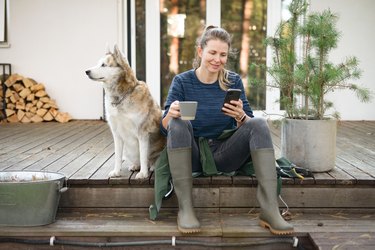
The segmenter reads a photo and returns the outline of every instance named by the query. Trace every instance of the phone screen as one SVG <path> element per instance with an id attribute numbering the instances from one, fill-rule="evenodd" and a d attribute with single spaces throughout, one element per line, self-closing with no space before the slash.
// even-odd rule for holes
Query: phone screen
<path id="1" fill-rule="evenodd" d="M 228 89 L 224 100 L 224 103 L 230 103 L 231 100 L 239 100 L 241 92 L 241 90 L 239 89 Z"/>

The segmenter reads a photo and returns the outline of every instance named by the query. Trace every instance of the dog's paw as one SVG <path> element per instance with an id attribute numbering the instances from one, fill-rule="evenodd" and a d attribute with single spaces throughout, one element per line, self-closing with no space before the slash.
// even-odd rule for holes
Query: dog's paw
<path id="1" fill-rule="evenodd" d="M 121 171 L 119 170 L 113 170 L 107 175 L 111 178 L 120 177 L 121 175 Z"/>
<path id="2" fill-rule="evenodd" d="M 136 165 L 129 165 L 128 168 L 129 171 L 138 171 L 140 168 L 140 166 Z"/>
<path id="3" fill-rule="evenodd" d="M 150 168 L 150 171 L 153 172 L 154 172 L 155 168 L 155 166 L 153 164 Z"/>
<path id="4" fill-rule="evenodd" d="M 143 171 L 145 172 L 140 171 L 140 172 L 136 174 L 135 179 L 143 179 L 148 178 L 148 174 L 149 175 L 148 171 Z"/>

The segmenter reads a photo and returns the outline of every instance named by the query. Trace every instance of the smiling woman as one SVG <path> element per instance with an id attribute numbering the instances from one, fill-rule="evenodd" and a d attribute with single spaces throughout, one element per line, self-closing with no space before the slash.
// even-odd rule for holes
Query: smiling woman
<path id="1" fill-rule="evenodd" d="M 275 157 L 271 135 L 266 120 L 262 118 L 254 118 L 253 113 L 244 92 L 244 87 L 240 76 L 236 73 L 226 69 L 226 64 L 231 45 L 231 36 L 225 29 L 212 25 L 205 28 L 203 32 L 196 40 L 196 63 L 191 69 L 176 75 L 173 79 L 168 94 L 165 109 L 160 127 L 161 131 L 167 138 L 166 154 L 167 154 L 169 168 L 179 205 L 179 211 L 177 217 L 178 230 L 183 233 L 194 233 L 200 231 L 200 223 L 195 215 L 192 198 L 192 173 L 201 173 L 205 175 L 214 175 L 218 173 L 231 173 L 238 170 L 251 159 L 258 183 L 257 198 L 262 210 L 260 216 L 260 225 L 269 229 L 273 234 L 292 234 L 293 226 L 286 222 L 280 215 L 277 201 L 277 184 L 275 166 Z M 193 101 L 198 103 L 195 119 L 190 121 L 181 119 L 181 103 L 187 101 Z M 222 105 L 229 87 L 241 91 L 240 99 L 230 101 Z M 155 178 L 155 183 L 160 179 L 159 174 Z M 157 165 L 156 170 L 161 170 Z"/>

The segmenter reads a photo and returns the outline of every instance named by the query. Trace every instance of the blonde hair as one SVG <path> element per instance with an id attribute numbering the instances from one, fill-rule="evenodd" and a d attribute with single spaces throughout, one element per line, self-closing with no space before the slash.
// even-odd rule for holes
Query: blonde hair
<path id="1" fill-rule="evenodd" d="M 195 57 L 193 63 L 193 68 L 197 69 L 201 64 L 201 58 L 198 56 L 197 49 L 199 46 L 203 50 L 206 46 L 208 41 L 213 40 L 219 40 L 224 42 L 227 43 L 228 47 L 228 53 L 231 53 L 231 37 L 229 33 L 224 29 L 219 27 L 210 25 L 211 26 L 207 26 L 202 34 L 196 41 L 196 48 Z M 218 75 L 219 85 L 221 89 L 225 91 L 229 88 L 231 84 L 228 78 L 229 72 L 227 69 L 223 68 L 224 69 L 221 69 Z"/>

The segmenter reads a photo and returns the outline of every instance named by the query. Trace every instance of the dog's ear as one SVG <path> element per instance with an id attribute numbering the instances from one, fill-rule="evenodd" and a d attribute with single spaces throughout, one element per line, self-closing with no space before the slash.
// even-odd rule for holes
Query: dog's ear
<path id="1" fill-rule="evenodd" d="M 114 47 L 114 53 L 115 55 L 120 57 L 124 57 L 117 44 L 115 44 Z"/>
<path id="2" fill-rule="evenodd" d="M 128 62 L 127 60 L 118 47 L 118 46 L 116 43 L 114 46 L 114 56 L 116 60 L 117 63 L 123 68 L 124 68 L 124 69 L 128 67 Z"/>
<path id="3" fill-rule="evenodd" d="M 105 52 L 106 55 L 111 53 L 109 44 L 107 41 L 106 45 Z"/>

